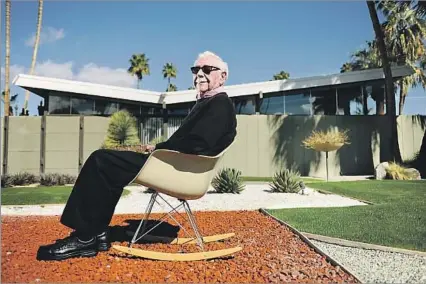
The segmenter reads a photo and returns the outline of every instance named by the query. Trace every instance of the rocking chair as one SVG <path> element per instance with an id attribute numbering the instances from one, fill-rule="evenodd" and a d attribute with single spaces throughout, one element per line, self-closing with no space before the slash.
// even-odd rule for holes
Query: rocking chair
<path id="1" fill-rule="evenodd" d="M 205 195 L 216 172 L 218 163 L 228 149 L 229 149 L 233 143 L 215 157 L 207 156 L 186 154 L 170 150 L 161 149 L 156 150 L 152 153 L 134 181 L 155 191 L 151 196 L 150 200 L 146 209 L 145 214 L 131 240 L 128 247 L 113 245 L 113 248 L 119 251 L 144 258 L 168 261 L 187 261 L 204 260 L 226 256 L 242 250 L 242 247 L 237 247 L 219 250 L 209 251 L 204 251 L 203 243 L 218 241 L 230 238 L 236 234 L 232 233 L 202 237 L 193 214 L 187 201 L 199 199 Z M 158 240 L 166 240 L 166 237 L 153 236 L 148 234 L 163 222 L 164 217 L 170 217 L 188 234 L 184 227 L 169 213 L 173 211 L 179 214 L 178 209 L 182 206 L 184 208 L 192 228 L 195 234 L 195 238 L 169 238 L 170 244 L 197 244 L 202 251 L 193 253 L 165 253 L 131 248 L 132 245 L 141 239 L 149 240 L 153 241 Z M 154 204 L 156 201 L 158 204 L 157 198 L 161 198 L 173 209 L 162 216 L 157 224 L 145 232 L 146 225 Z M 159 194 L 164 194 L 178 199 L 180 203 L 175 208 Z"/>

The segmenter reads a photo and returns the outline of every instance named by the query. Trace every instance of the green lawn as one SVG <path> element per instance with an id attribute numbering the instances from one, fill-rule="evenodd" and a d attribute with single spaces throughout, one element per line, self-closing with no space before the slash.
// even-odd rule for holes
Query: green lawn
<path id="1" fill-rule="evenodd" d="M 271 214 L 295 227 L 300 231 L 357 241 L 387 246 L 426 251 L 426 181 L 396 181 L 386 180 L 382 181 L 369 180 L 365 181 L 311 183 L 310 187 L 342 195 L 372 202 L 374 205 L 333 208 L 304 208 L 269 210 Z"/>
<path id="2" fill-rule="evenodd" d="M 33 187 L 11 188 L 5 188 L 1 189 L 1 205 L 23 205 L 46 204 L 62 204 L 66 203 L 73 187 L 67 186 L 57 186 L 45 187 L 41 186 L 39 187 Z M 127 190 L 124 190 L 122 197 L 130 193 L 131 192 Z"/>

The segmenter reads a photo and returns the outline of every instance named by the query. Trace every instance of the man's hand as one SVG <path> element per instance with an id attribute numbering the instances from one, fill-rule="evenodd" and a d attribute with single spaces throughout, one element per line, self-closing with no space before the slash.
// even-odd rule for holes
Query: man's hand
<path id="1" fill-rule="evenodd" d="M 155 150 L 155 146 L 151 145 L 146 145 L 146 152 L 149 152 L 150 153 L 154 151 Z"/>

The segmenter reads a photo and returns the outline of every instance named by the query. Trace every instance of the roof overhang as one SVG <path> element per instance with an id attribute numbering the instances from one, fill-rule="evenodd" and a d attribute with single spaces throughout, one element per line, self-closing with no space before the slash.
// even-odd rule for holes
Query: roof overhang
<path id="1" fill-rule="evenodd" d="M 20 74 L 14 79 L 13 84 L 36 93 L 41 96 L 44 95 L 37 93 L 42 90 L 63 92 L 79 94 L 89 96 L 111 98 L 122 100 L 160 104 L 164 103 L 169 104 L 183 103 L 195 101 L 196 97 L 196 91 L 192 90 L 178 91 L 165 93 L 127 88 L 84 82 L 60 79 L 30 75 Z M 280 80 L 234 85 L 223 87 L 230 97 L 244 96 L 265 93 L 296 90 L 329 86 L 384 79 L 384 74 L 382 68 L 359 71 L 356 71 L 323 76 L 307 77 L 295 79 Z M 397 66 L 392 68 L 392 77 L 396 79 L 414 74 L 414 69 L 408 66 Z"/>

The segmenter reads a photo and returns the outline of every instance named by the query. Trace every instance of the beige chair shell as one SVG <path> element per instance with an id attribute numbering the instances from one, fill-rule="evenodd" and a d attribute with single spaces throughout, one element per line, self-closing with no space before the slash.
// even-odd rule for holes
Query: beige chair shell
<path id="1" fill-rule="evenodd" d="M 216 156 L 207 156 L 181 153 L 176 151 L 161 149 L 153 151 L 137 176 L 133 182 L 137 183 L 155 190 L 158 192 L 180 199 L 187 200 L 193 200 L 198 199 L 205 195 L 216 172 L 218 163 L 227 151 L 233 145 L 234 141 L 224 150 Z"/>

